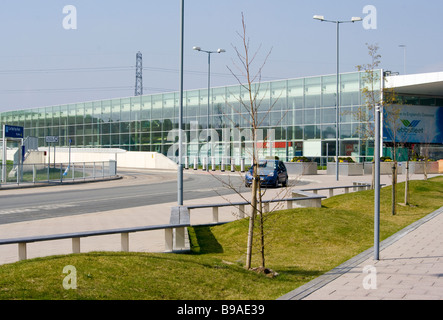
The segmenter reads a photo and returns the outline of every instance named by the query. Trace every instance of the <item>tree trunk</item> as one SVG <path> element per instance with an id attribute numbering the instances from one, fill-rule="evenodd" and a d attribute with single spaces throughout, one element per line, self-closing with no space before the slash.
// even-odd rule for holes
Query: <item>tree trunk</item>
<path id="1" fill-rule="evenodd" d="M 264 225 L 264 215 L 263 208 L 262 195 L 260 185 L 259 187 L 259 199 L 260 225 L 260 244 L 261 262 L 261 266 L 264 270 L 265 266 L 265 244 Z"/>
<path id="2" fill-rule="evenodd" d="M 250 269 L 252 261 L 252 254 L 253 238 L 255 219 L 257 212 L 257 200 L 258 184 L 259 182 L 257 178 L 257 166 L 255 162 L 253 162 L 254 169 L 253 170 L 252 192 L 251 205 L 251 214 L 249 222 L 248 235 L 247 243 L 246 262 L 246 269 Z"/>
<path id="3" fill-rule="evenodd" d="M 395 215 L 396 213 L 396 175 L 396 162 L 394 162 L 392 168 L 392 210 L 392 215 Z"/>
<path id="4" fill-rule="evenodd" d="M 424 174 L 424 180 L 427 180 L 428 175 L 427 172 L 427 157 L 425 157 L 423 166 Z"/>
<path id="5" fill-rule="evenodd" d="M 405 194 L 404 199 L 406 207 L 408 204 L 409 206 L 409 189 L 408 191 L 409 185 L 409 156 L 406 163 L 406 171 L 405 190 Z"/>

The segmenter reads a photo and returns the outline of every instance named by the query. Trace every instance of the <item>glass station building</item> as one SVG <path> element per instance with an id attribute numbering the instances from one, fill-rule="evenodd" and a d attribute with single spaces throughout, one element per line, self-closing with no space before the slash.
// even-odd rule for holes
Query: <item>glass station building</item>
<path id="1" fill-rule="evenodd" d="M 37 137 L 41 147 L 46 146 L 45 136 L 59 136 L 58 147 L 69 146 L 83 148 L 119 148 L 131 151 L 150 151 L 162 153 L 172 158 L 177 156 L 179 92 L 165 93 L 44 107 L 0 113 L 0 124 L 24 127 L 24 136 Z M 258 96 L 261 101 L 258 111 L 258 117 L 265 141 L 259 144 L 263 155 L 275 155 L 288 160 L 295 156 L 305 156 L 324 164 L 336 154 L 336 74 L 267 82 L 260 83 Z M 208 89 L 185 91 L 183 103 L 183 127 L 185 131 L 185 152 L 188 157 L 205 156 L 208 152 L 219 160 L 223 157 L 248 158 L 248 143 L 252 138 L 247 134 L 251 127 L 249 122 L 250 116 L 240 101 L 248 99 L 246 90 L 239 85 L 211 88 L 209 112 L 208 116 Z M 362 89 L 365 85 L 365 72 L 353 72 L 340 74 L 339 141 L 340 156 L 354 158 L 358 163 L 373 155 L 373 140 L 364 137 L 361 128 L 372 126 L 373 119 L 361 120 L 356 115 L 361 110 L 368 111 Z M 415 120 L 423 124 L 425 119 L 416 117 L 424 117 L 428 120 L 441 114 L 443 103 L 443 73 L 423 74 L 427 79 L 416 79 L 409 83 L 408 76 L 392 76 L 395 89 L 402 100 L 405 116 L 398 120 L 407 128 L 402 131 L 414 134 L 414 128 L 408 126 Z M 441 132 L 443 120 L 435 118 L 432 124 L 432 141 L 425 141 L 424 135 L 416 134 L 407 142 L 417 144 L 430 142 L 437 148 L 442 148 Z M 374 85 L 379 94 L 386 84 L 384 80 L 379 80 Z M 207 127 L 212 129 L 211 144 L 206 140 Z M 387 147 L 392 140 L 384 133 L 384 142 Z M 421 109 L 429 111 L 429 116 L 418 114 Z M 378 79 L 383 79 L 382 70 L 378 70 Z"/>

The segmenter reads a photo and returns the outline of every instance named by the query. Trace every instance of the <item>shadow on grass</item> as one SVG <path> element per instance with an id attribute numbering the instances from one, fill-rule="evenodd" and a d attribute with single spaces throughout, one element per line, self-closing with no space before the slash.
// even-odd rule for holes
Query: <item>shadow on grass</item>
<path id="1" fill-rule="evenodd" d="M 213 234 L 209 226 L 200 226 L 196 227 L 192 227 L 188 228 L 191 250 L 192 253 L 197 254 L 220 253 L 223 253 L 223 248 L 217 240 Z"/>
<path id="2" fill-rule="evenodd" d="M 325 274 L 328 271 L 316 270 L 308 270 L 297 268 L 283 267 L 281 268 L 275 268 L 279 274 L 275 279 L 284 283 L 288 281 L 292 282 L 294 285 L 294 289 L 311 281 Z"/>

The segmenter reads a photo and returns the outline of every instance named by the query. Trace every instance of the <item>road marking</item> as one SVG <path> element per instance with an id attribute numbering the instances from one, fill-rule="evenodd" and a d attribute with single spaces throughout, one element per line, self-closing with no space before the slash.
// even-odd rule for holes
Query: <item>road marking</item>
<path id="1" fill-rule="evenodd" d="M 43 205 L 25 208 L 21 208 L 9 209 L 0 210 L 0 215 L 4 215 L 22 213 L 35 212 L 47 210 L 55 210 L 65 208 L 74 207 L 77 205 L 73 204 L 52 204 L 48 205 Z"/>
<path id="2" fill-rule="evenodd" d="M 149 196 L 163 196 L 167 195 L 176 194 L 176 191 L 170 191 L 172 192 L 152 193 L 133 195 L 127 195 L 118 197 L 106 197 L 95 199 L 79 200 L 71 203 L 55 204 L 41 205 L 29 207 L 20 208 L 16 208 L 6 209 L 0 210 L 0 215 L 18 214 L 25 213 L 36 212 L 61 209 L 68 208 L 77 207 L 84 203 L 91 203 L 103 201 L 124 199 L 139 198 Z M 222 190 L 226 187 L 215 187 L 213 188 L 207 188 L 196 190 L 184 191 L 187 192 L 217 192 L 217 190 Z"/>
<path id="3" fill-rule="evenodd" d="M 177 193 L 176 191 L 170 191 L 172 192 L 151 193 L 144 194 L 130 195 L 121 196 L 107 197 L 100 198 L 94 199 L 79 200 L 75 202 L 75 206 L 76 205 L 80 203 L 97 202 L 98 202 L 102 201 L 126 199 L 137 198 L 144 198 L 148 196 L 156 196 L 173 195 Z M 219 187 L 215 188 L 210 188 L 194 190 L 188 190 L 190 191 L 185 190 L 185 192 L 206 192 L 219 190 L 223 190 L 226 188 L 222 187 Z"/>

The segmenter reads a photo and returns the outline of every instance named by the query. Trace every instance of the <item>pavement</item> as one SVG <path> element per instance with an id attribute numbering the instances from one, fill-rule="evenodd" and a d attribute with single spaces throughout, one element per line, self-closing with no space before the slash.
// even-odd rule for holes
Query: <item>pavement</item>
<path id="1" fill-rule="evenodd" d="M 443 233 L 443 207 L 380 243 L 379 261 L 374 259 L 374 249 L 372 248 L 362 253 L 314 280 L 279 298 L 279 300 L 443 300 Z"/>
<path id="2" fill-rule="evenodd" d="M 443 299 L 443 222 L 443 207 L 380 243 L 380 260 L 373 260 L 373 249 L 369 249 L 320 277 L 282 296 L 277 300 L 373 300 L 390 299 L 394 300 Z M 171 209 L 177 203 L 166 203 L 157 205 L 145 206 L 121 210 L 113 210 L 102 212 L 0 225 L 0 239 L 97 230 L 165 224 L 169 223 Z M 341 176 L 338 182 L 334 175 L 328 175 L 322 170 L 317 175 L 293 177 L 290 181 L 295 189 L 314 187 L 353 185 L 352 182 L 371 183 L 371 175 L 357 176 Z M 142 252 L 161 252 L 165 251 L 164 240 L 164 230 L 132 233 L 128 250 Z M 72 252 L 71 240 L 57 240 L 28 244 L 27 252 L 28 258 L 40 257 L 61 254 L 68 254 Z M 98 251 L 120 251 L 120 235 L 112 235 L 81 238 L 81 252 Z M 219 203 L 227 201 L 243 201 L 239 195 L 219 196 L 189 201 L 184 200 L 184 205 L 194 205 Z M 12 263 L 18 260 L 17 245 L 0 245 L 0 264 Z M 211 223 L 212 209 L 200 209 L 191 211 L 191 224 Z M 232 221 L 236 219 L 236 213 L 234 209 L 228 207 L 219 209 L 219 221 Z M 93 183 L 95 189 L 99 186 L 106 187 L 111 183 L 118 183 L 123 186 L 133 184 L 134 180 L 124 178 L 118 181 Z M 24 194 L 34 192 L 40 188 L 27 188 L 22 190 L 0 190 L 1 195 L 20 192 Z M 205 172 L 185 171 L 185 174 L 227 175 L 237 173 Z M 88 184 L 67 186 L 54 186 L 49 188 L 93 188 Z M 268 189 L 267 197 L 272 198 L 284 189 Z M 380 183 L 390 185 L 391 175 L 381 175 Z M 411 180 L 423 179 L 423 174 L 409 176 Z M 404 181 L 404 175 L 398 175 L 398 182 Z M 338 189 L 333 194 L 343 194 L 344 190 Z M 318 191 L 327 197 L 329 191 Z M 138 179 L 137 183 L 143 183 L 143 179 Z M 438 176 L 431 174 L 427 177 Z M 145 183 L 156 183 L 149 181 Z"/>

